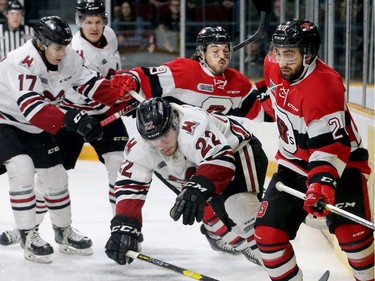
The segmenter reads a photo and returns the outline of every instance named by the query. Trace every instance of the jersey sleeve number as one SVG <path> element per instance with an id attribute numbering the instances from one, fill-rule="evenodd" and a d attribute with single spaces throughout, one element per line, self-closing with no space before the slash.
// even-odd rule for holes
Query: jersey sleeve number
<path id="1" fill-rule="evenodd" d="M 127 171 L 135 164 L 133 163 L 128 161 L 124 161 L 121 165 L 120 167 L 121 175 L 126 177 L 131 178 L 132 174 L 132 172 Z"/>

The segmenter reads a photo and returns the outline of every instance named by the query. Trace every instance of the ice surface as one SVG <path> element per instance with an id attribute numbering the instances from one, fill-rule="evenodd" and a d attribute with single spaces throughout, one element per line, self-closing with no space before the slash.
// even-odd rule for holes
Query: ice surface
<path id="1" fill-rule="evenodd" d="M 157 281 L 161 280 L 180 281 L 193 279 L 171 271 L 140 260 L 135 260 L 131 265 L 121 266 L 106 257 L 104 250 L 104 246 L 109 236 L 109 223 L 112 216 L 107 196 L 107 186 L 106 171 L 103 165 L 94 161 L 79 161 L 75 170 L 69 172 L 69 178 L 73 216 L 73 226 L 83 234 L 89 236 L 93 241 L 94 255 L 86 257 L 65 255 L 58 252 L 48 215 L 40 228 L 41 236 L 55 248 L 52 264 L 37 264 L 24 260 L 23 251 L 19 245 L 5 246 L 0 246 L 0 281 L 138 281 Z M 185 226 L 180 222 L 174 222 L 169 216 L 169 209 L 173 206 L 175 195 L 155 178 L 149 193 L 144 209 L 144 223 L 143 232 L 145 240 L 142 244 L 142 250 L 144 254 L 222 281 L 242 281 L 249 280 L 256 281 L 269 280 L 263 269 L 249 262 L 242 256 L 221 255 L 211 250 L 204 236 L 200 234 L 199 225 Z M 303 225 L 300 230 L 297 239 L 293 241 L 300 267 L 304 270 L 304 281 L 316 281 L 328 268 L 331 272 L 331 281 L 345 281 L 354 280 L 350 273 L 336 258 L 329 243 L 319 230 Z M 13 218 L 9 202 L 7 175 L 1 175 L 0 180 L 0 195 L 2 199 L 0 206 L 0 232 L 14 227 Z"/>

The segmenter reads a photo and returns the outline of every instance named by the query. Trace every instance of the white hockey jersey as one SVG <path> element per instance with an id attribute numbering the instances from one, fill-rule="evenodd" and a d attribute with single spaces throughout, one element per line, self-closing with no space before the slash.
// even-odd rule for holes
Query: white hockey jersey
<path id="1" fill-rule="evenodd" d="M 9 53 L 7 57 L 0 64 L 0 124 L 10 124 L 22 130 L 32 133 L 39 133 L 44 130 L 54 134 L 63 126 L 64 120 L 64 113 L 56 106 L 63 99 L 67 89 L 76 88 L 78 92 L 92 99 L 98 99 L 102 102 L 110 106 L 114 104 L 116 98 L 110 96 L 111 81 L 103 79 L 99 80 L 88 68 L 83 65 L 82 58 L 70 47 L 65 48 L 65 56 L 59 64 L 56 71 L 48 71 L 46 64 L 31 40 L 19 48 Z"/>
<path id="2" fill-rule="evenodd" d="M 173 109 L 177 111 L 179 116 L 178 139 L 178 148 L 174 155 L 169 157 L 158 152 L 138 134 L 129 140 L 124 151 L 125 159 L 120 168 L 115 186 L 116 202 L 116 214 L 121 214 L 141 220 L 141 210 L 147 195 L 154 171 L 159 173 L 165 181 L 176 188 L 176 192 L 181 191 L 185 182 L 189 180 L 194 174 L 209 178 L 215 187 L 215 193 L 220 194 L 234 177 L 235 165 L 234 153 L 247 144 L 253 135 L 237 122 L 227 116 L 210 114 L 199 108 L 186 105 L 181 106 L 171 103 Z M 242 118 L 246 122 L 251 122 L 247 119 Z"/>
<path id="3" fill-rule="evenodd" d="M 105 25 L 103 36 L 105 37 L 107 44 L 102 47 L 96 46 L 85 39 L 79 31 L 74 35 L 70 46 L 82 57 L 86 66 L 97 75 L 102 76 L 108 79 L 112 77 L 121 67 L 121 61 L 118 49 L 118 45 L 116 36 L 113 30 L 109 27 Z M 100 103 L 96 102 L 81 95 L 76 95 L 73 89 L 67 93 L 61 104 L 61 108 L 66 109 L 74 107 L 85 110 L 91 115 L 101 114 L 108 111 L 110 108 Z"/>
<path id="4" fill-rule="evenodd" d="M 83 59 L 86 66 L 90 69 L 101 74 L 104 77 L 108 79 L 118 71 L 121 67 L 121 61 L 120 56 L 118 50 L 118 45 L 117 38 L 113 30 L 110 27 L 106 26 L 105 27 L 103 35 L 108 43 L 103 47 L 99 47 L 94 45 L 82 37 L 80 30 L 74 35 L 71 43 L 71 47 L 78 52 L 78 53 Z"/>

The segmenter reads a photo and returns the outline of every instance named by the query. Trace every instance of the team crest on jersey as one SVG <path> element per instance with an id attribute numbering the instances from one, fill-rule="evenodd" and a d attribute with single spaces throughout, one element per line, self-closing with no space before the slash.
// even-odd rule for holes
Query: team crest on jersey
<path id="1" fill-rule="evenodd" d="M 224 89 L 224 88 L 226 85 L 227 84 L 227 80 L 223 81 L 224 80 L 215 80 L 217 79 L 214 80 L 215 86 L 219 89 Z"/>
<path id="2" fill-rule="evenodd" d="M 274 83 L 270 78 L 270 86 L 269 88 L 271 92 L 275 95 L 276 95 L 277 89 L 278 85 L 279 86 L 283 84 L 278 84 Z"/>
<path id="3" fill-rule="evenodd" d="M 124 151 L 126 155 L 128 155 L 132 149 L 137 143 L 137 141 L 133 138 L 131 138 L 127 143 L 125 146 L 125 147 Z"/>
<path id="4" fill-rule="evenodd" d="M 186 131 L 189 134 L 194 135 L 195 130 L 199 125 L 200 123 L 193 121 L 185 121 L 181 127 L 181 129 Z"/>
<path id="5" fill-rule="evenodd" d="M 26 56 L 20 63 L 20 65 L 25 67 L 29 69 L 31 66 L 34 60 L 35 59 L 29 56 Z"/>
<path id="6" fill-rule="evenodd" d="M 197 85 L 197 89 L 204 92 L 208 92 L 212 93 L 214 88 L 214 86 L 209 84 L 206 84 L 200 83 Z"/>

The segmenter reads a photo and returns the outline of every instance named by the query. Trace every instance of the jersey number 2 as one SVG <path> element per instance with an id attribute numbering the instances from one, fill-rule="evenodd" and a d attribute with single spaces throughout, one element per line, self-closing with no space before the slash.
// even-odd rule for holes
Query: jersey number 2
<path id="1" fill-rule="evenodd" d="M 196 149 L 201 149 L 201 153 L 203 158 L 205 157 L 209 150 L 211 150 L 212 147 L 220 144 L 221 143 L 212 132 L 208 131 L 205 131 L 205 137 L 207 138 L 198 138 L 197 142 L 196 143 Z M 210 142 L 211 142 L 211 144 L 207 143 Z M 212 144 L 213 146 L 210 145 Z M 207 140 L 208 138 L 208 142 Z"/>

